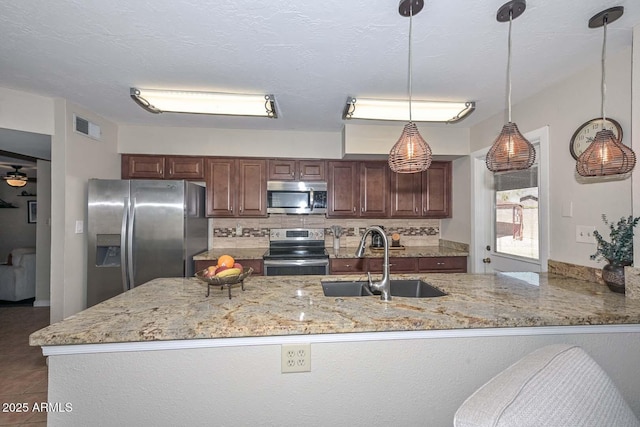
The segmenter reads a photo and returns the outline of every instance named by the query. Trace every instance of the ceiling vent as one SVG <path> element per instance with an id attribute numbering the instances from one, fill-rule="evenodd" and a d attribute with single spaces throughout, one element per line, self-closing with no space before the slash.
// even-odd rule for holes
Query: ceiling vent
<path id="1" fill-rule="evenodd" d="M 101 130 L 100 126 L 90 121 L 73 114 L 74 124 L 74 130 L 77 132 L 89 137 L 93 139 L 100 140 L 101 138 Z"/>

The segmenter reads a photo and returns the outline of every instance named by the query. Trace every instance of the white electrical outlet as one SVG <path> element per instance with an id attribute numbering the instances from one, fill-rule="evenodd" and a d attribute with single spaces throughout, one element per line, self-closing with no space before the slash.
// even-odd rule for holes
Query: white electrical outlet
<path id="1" fill-rule="evenodd" d="M 309 343 L 305 344 L 285 344 L 281 346 L 281 373 L 308 372 L 311 370 L 311 347 Z"/>

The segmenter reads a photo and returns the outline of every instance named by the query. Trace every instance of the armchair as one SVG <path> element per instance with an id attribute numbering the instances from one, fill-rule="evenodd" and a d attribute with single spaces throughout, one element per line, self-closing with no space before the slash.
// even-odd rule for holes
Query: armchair
<path id="1" fill-rule="evenodd" d="M 11 301 L 20 301 L 26 299 L 35 297 L 35 287 L 36 253 L 35 248 L 18 248 L 13 250 L 10 255 L 11 264 L 4 264 L 0 265 L 0 300 Z"/>

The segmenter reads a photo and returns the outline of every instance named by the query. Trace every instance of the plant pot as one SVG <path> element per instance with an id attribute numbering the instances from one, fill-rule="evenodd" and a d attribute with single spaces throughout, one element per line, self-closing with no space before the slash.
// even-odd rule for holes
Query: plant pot
<path id="1" fill-rule="evenodd" d="M 616 264 L 608 264 L 603 267 L 602 272 L 602 277 L 605 283 L 611 291 L 619 293 L 625 293 L 625 281 L 624 266 Z"/>

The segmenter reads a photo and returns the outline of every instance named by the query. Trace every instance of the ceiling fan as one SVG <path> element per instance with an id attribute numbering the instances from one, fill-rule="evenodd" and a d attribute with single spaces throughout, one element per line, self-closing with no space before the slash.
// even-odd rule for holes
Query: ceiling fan
<path id="1" fill-rule="evenodd" d="M 9 186 L 16 187 L 22 187 L 27 184 L 28 178 L 25 173 L 19 171 L 23 166 L 18 166 L 12 165 L 11 167 L 15 169 L 14 171 L 8 172 L 3 178 Z"/>

